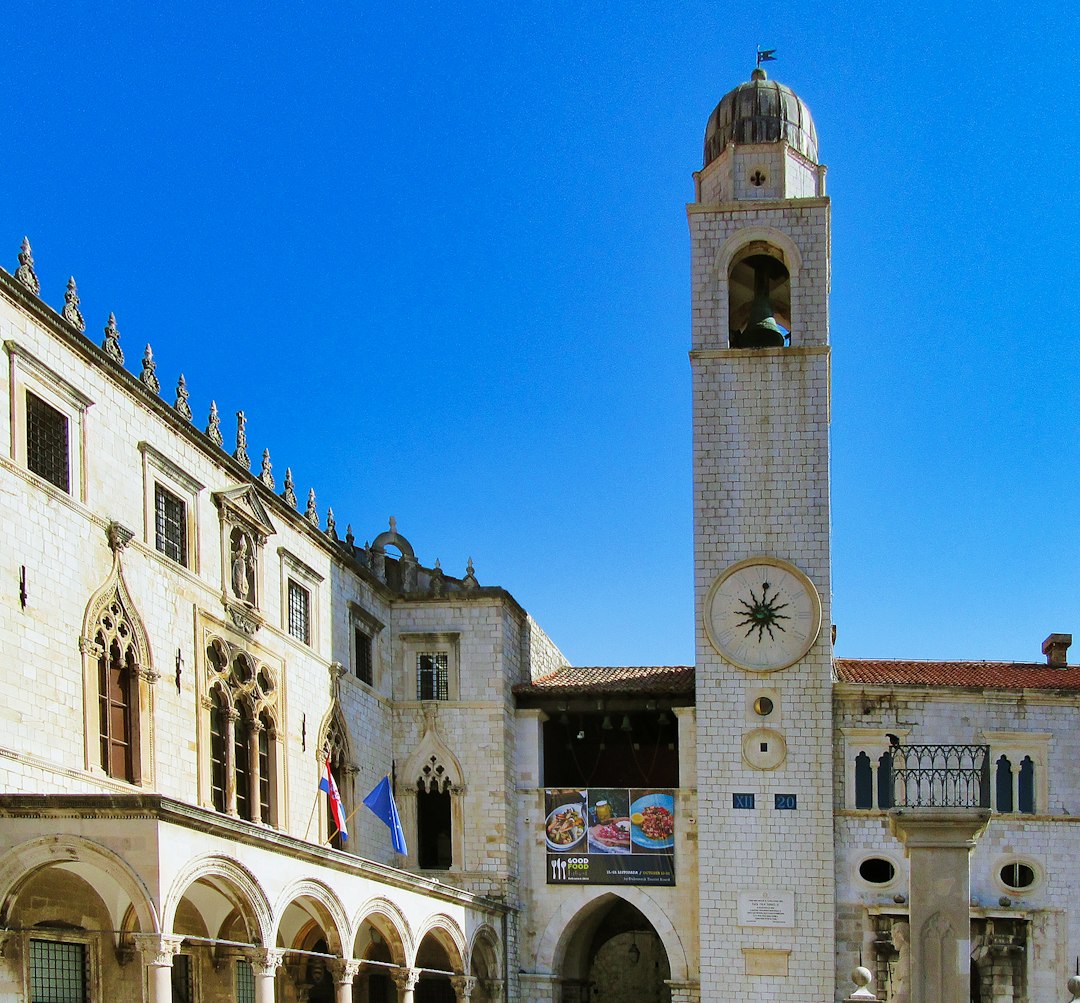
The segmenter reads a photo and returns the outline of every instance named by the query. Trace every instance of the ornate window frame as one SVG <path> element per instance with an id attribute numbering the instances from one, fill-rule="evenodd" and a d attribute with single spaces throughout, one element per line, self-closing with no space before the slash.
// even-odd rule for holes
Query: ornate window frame
<path id="1" fill-rule="evenodd" d="M 383 647 L 380 637 L 386 625 L 358 603 L 352 600 L 348 604 L 349 618 L 350 675 L 353 680 L 377 692 L 382 692 L 384 688 Z M 372 674 L 372 679 L 369 684 L 359 677 L 358 671 L 359 657 L 357 638 L 358 633 L 365 635 L 370 643 Z"/>
<path id="2" fill-rule="evenodd" d="M 144 527 L 143 540 L 148 549 L 173 565 L 177 563 L 158 550 L 156 544 L 156 518 L 155 489 L 159 485 L 180 499 L 185 504 L 187 564 L 182 566 L 197 576 L 200 572 L 200 552 L 197 515 L 199 495 L 206 487 L 187 473 L 183 469 L 146 441 L 141 441 L 137 444 L 142 457 L 144 493 Z"/>
<path id="3" fill-rule="evenodd" d="M 404 688 L 402 692 L 408 695 L 405 702 L 452 702 L 460 700 L 460 631 L 440 631 L 436 632 L 403 632 L 397 635 L 401 644 L 398 667 Z M 417 662 L 419 655 L 429 653 L 447 655 L 447 700 L 422 701 L 417 690 Z"/>
<path id="4" fill-rule="evenodd" d="M 108 525 L 107 533 L 113 556 L 112 565 L 104 582 L 92 596 L 85 610 L 79 645 L 82 660 L 84 723 L 84 753 L 86 770 L 103 777 L 110 776 L 102 766 L 100 752 L 99 659 L 105 654 L 112 639 L 121 639 L 134 655 L 136 677 L 130 691 L 132 762 L 132 784 L 147 787 L 154 786 L 154 746 L 155 686 L 160 674 L 154 669 L 152 653 L 145 627 L 132 598 L 123 575 L 121 553 L 133 537 L 132 532 L 114 521 Z M 106 645 L 104 650 L 97 640 L 101 630 L 105 632 Z M 120 778 L 113 778 L 118 783 L 128 783 Z"/>
<path id="5" fill-rule="evenodd" d="M 87 500 L 86 446 L 87 442 L 86 412 L 95 402 L 16 342 L 9 340 L 3 343 L 9 359 L 10 421 L 10 454 L 13 461 L 47 490 L 58 492 L 85 504 Z M 27 390 L 59 412 L 67 421 L 68 487 L 66 491 L 28 468 L 27 423 Z"/>
<path id="6" fill-rule="evenodd" d="M 196 725 L 198 768 L 198 803 L 214 811 L 211 769 L 211 715 L 217 693 L 225 705 L 228 733 L 226 740 L 225 814 L 244 819 L 237 807 L 235 763 L 230 760 L 235 753 L 232 737 L 232 723 L 244 713 L 251 727 L 248 769 L 255 801 L 258 802 L 261 771 L 257 741 L 265 719 L 269 720 L 268 742 L 269 788 L 269 822 L 264 824 L 257 806 L 251 809 L 252 818 L 245 819 L 257 825 L 266 824 L 279 829 L 287 828 L 287 782 L 284 666 L 280 659 L 223 623 L 200 612 L 197 619 L 196 676 Z M 234 673 L 233 667 L 239 657 L 246 666 L 242 673 Z M 219 665 L 209 656 L 212 648 L 217 654 Z"/>
<path id="7" fill-rule="evenodd" d="M 277 551 L 280 563 L 281 627 L 283 633 L 295 642 L 315 652 L 319 652 L 321 636 L 321 622 L 319 597 L 320 587 L 325 578 L 284 547 L 279 547 Z M 289 604 L 290 581 L 306 591 L 308 596 L 308 637 L 306 641 L 292 633 L 290 629 Z"/>
<path id="8" fill-rule="evenodd" d="M 1024 757 L 1030 757 L 1034 766 L 1034 815 L 1049 814 L 1048 753 L 1052 734 L 1040 732 L 981 731 L 981 740 L 990 746 L 991 790 L 991 807 L 998 812 L 997 763 L 1003 754 L 1009 759 L 1013 769 L 1013 805 L 1011 810 L 1003 813 L 1009 817 L 1032 817 L 1029 813 L 1020 813 L 1018 795 L 1019 769 Z"/>

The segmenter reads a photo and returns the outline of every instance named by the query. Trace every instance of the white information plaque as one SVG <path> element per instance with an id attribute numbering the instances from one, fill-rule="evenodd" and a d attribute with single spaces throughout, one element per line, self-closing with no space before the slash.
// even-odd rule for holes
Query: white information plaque
<path id="1" fill-rule="evenodd" d="M 789 891 L 755 890 L 740 892 L 738 896 L 738 925 L 748 927 L 771 928 L 789 928 L 795 925 L 794 893 Z"/>

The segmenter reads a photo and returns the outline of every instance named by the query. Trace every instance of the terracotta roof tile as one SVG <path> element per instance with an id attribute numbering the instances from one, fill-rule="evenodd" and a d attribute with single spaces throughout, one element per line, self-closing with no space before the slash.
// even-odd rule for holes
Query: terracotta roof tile
<path id="1" fill-rule="evenodd" d="M 554 672 L 527 683 L 515 685 L 513 689 L 516 694 L 545 695 L 543 696 L 610 694 L 694 694 L 694 668 L 690 666 L 618 666 L 612 667 L 564 666 Z"/>
<path id="2" fill-rule="evenodd" d="M 842 682 L 853 682 L 877 685 L 900 685 L 1000 689 L 1080 690 L 1080 666 L 1054 668 L 1042 663 L 972 661 L 929 661 L 838 658 L 834 660 L 836 678 Z"/>

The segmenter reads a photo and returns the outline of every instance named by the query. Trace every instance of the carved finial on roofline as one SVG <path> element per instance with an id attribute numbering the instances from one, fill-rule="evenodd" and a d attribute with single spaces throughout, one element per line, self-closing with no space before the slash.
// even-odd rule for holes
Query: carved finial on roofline
<path id="1" fill-rule="evenodd" d="M 34 269 L 34 261 L 29 240 L 24 236 L 18 258 L 20 263 L 15 273 L 15 278 L 35 295 L 40 295 L 40 283 Z"/>

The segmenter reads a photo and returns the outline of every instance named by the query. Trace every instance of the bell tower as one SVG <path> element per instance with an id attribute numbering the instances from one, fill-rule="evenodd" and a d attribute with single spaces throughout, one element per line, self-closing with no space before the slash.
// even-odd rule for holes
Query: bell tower
<path id="1" fill-rule="evenodd" d="M 703 168 L 695 174 L 695 201 L 687 207 L 692 247 L 692 337 L 698 809 L 701 979 L 702 1001 L 829 1000 L 834 996 L 834 877 L 832 776 L 829 475 L 830 357 L 828 316 L 830 217 L 814 124 L 805 102 L 759 69 L 722 99 L 707 123 Z"/>

